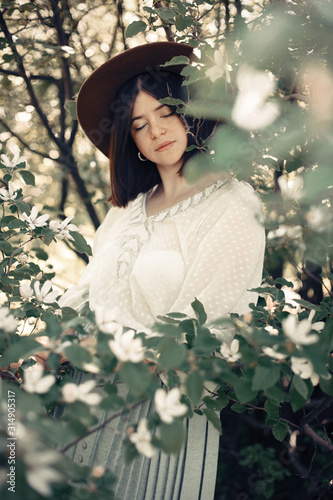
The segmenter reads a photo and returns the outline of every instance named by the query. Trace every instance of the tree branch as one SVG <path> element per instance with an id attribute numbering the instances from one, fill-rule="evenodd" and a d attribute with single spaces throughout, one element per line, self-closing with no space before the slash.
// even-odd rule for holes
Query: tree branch
<path id="1" fill-rule="evenodd" d="M 122 411 L 118 413 L 113 415 L 109 418 L 103 422 L 104 423 L 94 428 L 88 432 L 82 437 L 77 438 L 76 440 L 70 443 L 64 448 L 60 452 L 64 453 L 70 448 L 75 445 L 83 439 L 101 429 L 105 428 L 108 423 L 109 423 L 116 418 L 120 417 L 123 413 L 124 409 Z M 144 401 L 138 401 L 140 402 L 134 404 L 128 408 L 126 408 L 132 410 L 135 408 L 143 404 L 146 400 L 142 400 Z"/>

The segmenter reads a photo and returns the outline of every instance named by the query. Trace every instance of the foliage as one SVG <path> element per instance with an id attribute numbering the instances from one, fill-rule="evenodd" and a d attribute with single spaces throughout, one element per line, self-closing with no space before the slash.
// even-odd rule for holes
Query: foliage
<path id="1" fill-rule="evenodd" d="M 17 149 L 2 155 L 1 221 L 0 248 L 3 258 L 0 270 L 2 306 L 0 310 L 1 388 L 1 465 L 6 472 L 1 476 L 2 498 L 10 497 L 5 477 L 9 466 L 8 438 L 19 437 L 15 445 L 16 492 L 29 499 L 79 497 L 95 499 L 112 498 L 112 477 L 104 468 L 77 467 L 58 446 L 63 442 L 68 450 L 96 425 L 95 408 L 113 410 L 116 414 L 154 398 L 156 411 L 149 419 L 128 430 L 127 459 L 134 459 L 138 452 L 150 456 L 158 448 L 175 453 L 181 447 L 183 436 L 182 420 L 196 413 L 207 419 L 220 431 L 224 416 L 233 413 L 235 421 L 255 421 L 294 457 L 295 440 L 301 440 L 319 456 L 331 456 L 333 449 L 329 413 L 333 395 L 332 372 L 333 329 L 332 308 L 332 171 L 330 163 L 332 149 L 333 55 L 331 48 L 332 8 L 324 2 L 288 2 L 270 6 L 246 22 L 238 1 L 234 21 L 219 22 L 212 36 L 204 31 L 221 13 L 221 2 L 159 1 L 143 8 L 142 17 L 124 28 L 118 2 L 114 2 L 123 36 L 154 33 L 161 29 L 178 41 L 188 41 L 200 49 L 197 61 L 182 70 L 196 93 L 196 100 L 188 105 L 187 112 L 225 122 L 194 158 L 186 172 L 192 179 L 204 169 L 225 170 L 256 184 L 265 204 L 267 237 L 266 269 L 257 305 L 251 304 L 252 313 L 243 318 L 235 315 L 208 325 L 203 303 L 193 301 L 193 318 L 175 312 L 160 318 L 153 330 L 157 335 L 147 337 L 143 332 L 124 331 L 115 324 L 105 324 L 85 307 L 79 312 L 59 306 L 51 281 L 55 275 L 47 266 L 47 253 L 42 246 L 63 238 L 79 253 L 91 252 L 78 230 L 64 214 L 64 196 L 59 221 L 52 221 L 26 198 L 23 191 L 35 183 L 34 176 Z M 32 100 L 36 94 L 45 103 L 53 87 L 59 89 L 58 103 L 72 100 L 74 89 L 64 99 L 60 82 L 72 82 L 66 70 L 70 56 L 70 33 L 82 19 L 76 4 L 56 24 L 58 4 L 52 1 L 43 4 L 6 2 L 1 12 L 5 68 L 10 93 L 20 92 L 22 82 L 15 87 L 9 67 L 15 62 Z M 39 20 L 43 27 L 50 17 L 58 34 L 67 35 L 59 45 L 40 42 L 38 70 L 54 61 L 62 63 L 67 78 L 51 77 L 30 88 L 32 80 L 22 63 L 34 64 L 21 49 L 32 51 L 29 38 L 9 38 L 8 23 L 12 28 L 26 15 L 26 30 Z M 49 107 L 44 115 L 37 101 L 32 105 L 47 129 L 46 115 L 52 126 L 48 138 L 58 147 L 59 163 L 74 178 L 95 223 L 91 200 L 78 172 L 73 146 L 77 126 L 73 117 L 61 115 L 59 134 L 53 132 L 59 116 Z M 268 468 L 276 459 L 271 447 L 244 443 L 238 462 L 247 471 L 254 467 L 263 473 L 249 493 L 272 499 L 279 483 L 291 473 L 287 467 Z M 330 480 L 328 468 L 320 477 L 311 457 L 291 461 L 297 473 L 313 473 L 308 498 L 329 495 Z M 78 387 L 72 383 L 71 367 L 90 373 L 93 380 Z M 46 370 L 39 369 L 32 356 L 44 349 L 47 356 Z M 118 382 L 126 382 L 130 392 L 130 405 L 118 393 Z M 160 374 L 173 391 L 170 399 L 160 391 Z M 305 293 L 296 294 L 293 288 L 303 282 L 312 280 Z M 67 408 L 60 419 L 50 418 L 59 404 Z M 295 272 L 284 276 L 283 263 L 293 264 Z M 83 341 L 96 336 L 95 350 L 91 351 Z M 77 55 L 77 76 L 83 51 Z M 24 360 L 18 370 L 9 364 Z M 62 352 L 69 361 L 60 365 Z M 107 381 L 116 373 L 115 384 Z"/>

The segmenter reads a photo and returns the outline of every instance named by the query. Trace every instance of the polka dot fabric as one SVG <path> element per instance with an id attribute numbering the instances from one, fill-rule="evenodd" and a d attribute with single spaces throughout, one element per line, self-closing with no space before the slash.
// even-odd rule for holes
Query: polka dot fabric
<path id="1" fill-rule="evenodd" d="M 260 285 L 262 272 L 265 242 L 261 205 L 258 197 L 250 185 L 233 179 L 218 181 L 204 190 L 168 209 L 148 217 L 145 210 L 146 194 L 141 194 L 125 208 L 112 207 L 97 233 L 94 242 L 94 255 L 77 285 L 69 290 L 61 299 L 60 305 L 78 308 L 88 299 L 92 310 L 103 309 L 116 321 L 125 326 L 136 329 L 145 329 L 157 321 L 157 316 L 172 312 L 182 312 L 193 316 L 191 302 L 196 298 L 202 302 L 207 313 L 209 321 L 231 313 L 244 314 L 249 311 L 249 303 L 257 301 L 257 294 L 248 290 Z"/>

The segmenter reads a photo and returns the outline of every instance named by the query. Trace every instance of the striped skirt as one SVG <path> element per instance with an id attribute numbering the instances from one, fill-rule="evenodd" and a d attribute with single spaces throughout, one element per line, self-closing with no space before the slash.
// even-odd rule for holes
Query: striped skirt
<path id="1" fill-rule="evenodd" d="M 115 488 L 115 500 L 213 500 L 215 488 L 219 443 L 219 435 L 216 429 L 207 421 L 205 417 L 194 414 L 193 418 L 185 420 L 186 430 L 185 442 L 179 454 L 169 454 L 159 451 L 150 459 L 141 455 L 128 464 L 125 463 L 123 439 L 127 436 L 127 428 L 132 425 L 137 424 L 141 418 L 147 418 L 154 411 L 152 401 L 147 401 L 129 412 L 114 419 L 103 428 L 81 440 L 77 444 L 66 451 L 66 455 L 70 457 L 74 462 L 90 466 L 104 465 L 113 473 L 116 479 Z M 79 371 L 74 369 L 73 378 L 75 383 L 79 384 L 96 376 Z M 96 415 L 100 425 L 117 411 L 96 409 Z M 119 395 L 125 399 L 128 391 L 125 384 L 117 384 Z M 59 417 L 62 411 L 60 406 L 55 413 L 55 418 Z M 103 388 L 97 388 L 93 391 L 103 393 Z"/>

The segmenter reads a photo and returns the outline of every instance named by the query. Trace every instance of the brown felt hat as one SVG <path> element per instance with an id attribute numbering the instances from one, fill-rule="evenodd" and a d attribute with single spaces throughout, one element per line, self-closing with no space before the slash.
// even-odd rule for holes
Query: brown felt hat
<path id="1" fill-rule="evenodd" d="M 185 56 L 191 58 L 193 47 L 183 44 L 171 42 L 155 42 L 129 49 L 110 59 L 92 73 L 90 77 L 84 82 L 79 92 L 77 100 L 77 113 L 80 124 L 90 140 L 108 158 L 112 120 L 112 111 L 119 90 L 126 81 L 139 74 L 147 72 L 153 76 L 158 74 L 160 65 L 170 60 L 176 56 Z M 179 73 L 185 65 L 166 66 L 165 71 Z"/>

